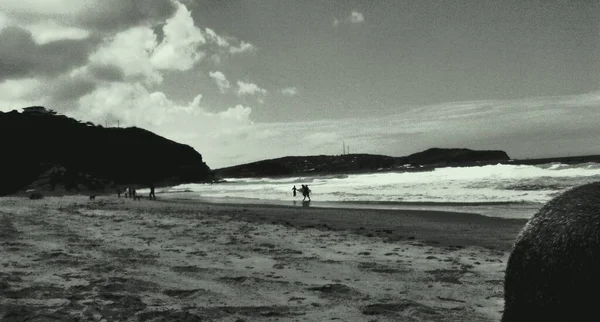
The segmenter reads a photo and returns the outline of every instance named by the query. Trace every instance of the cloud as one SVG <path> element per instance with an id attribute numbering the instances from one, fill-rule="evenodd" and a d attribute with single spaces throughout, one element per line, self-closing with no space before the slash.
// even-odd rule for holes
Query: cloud
<path id="1" fill-rule="evenodd" d="M 238 96 L 249 95 L 260 94 L 264 95 L 268 92 L 264 89 L 259 87 L 256 84 L 252 83 L 247 83 L 242 81 L 238 81 L 237 83 L 239 88 L 237 92 Z"/>
<path id="2" fill-rule="evenodd" d="M 114 0 L 105 0 L 101 1 L 85 0 L 95 9 L 93 10 L 83 10 L 76 18 L 77 25 L 101 31 L 112 31 L 125 29 L 133 26 L 150 25 L 161 22 L 170 17 L 180 10 L 181 6 L 177 1 L 156 0 L 134 0 L 130 1 Z"/>
<path id="3" fill-rule="evenodd" d="M 33 105 L 39 105 L 44 101 L 45 97 L 40 97 L 40 92 L 42 83 L 38 80 L 34 78 L 24 78 L 17 80 L 6 80 L 0 83 L 0 110 L 5 112 Z"/>
<path id="4" fill-rule="evenodd" d="M 5 12 L 9 12 L 13 15 L 25 18 L 30 16 L 49 17 L 54 17 L 62 15 L 72 15 L 80 13 L 86 6 L 88 7 L 95 1 L 89 0 L 47 0 L 43 1 L 35 0 L 3 0 L 0 4 L 0 9 Z"/>
<path id="5" fill-rule="evenodd" d="M 209 72 L 209 76 L 215 81 L 221 93 L 225 93 L 227 89 L 231 88 L 230 87 L 230 84 L 223 73 L 219 71 L 215 71 L 217 72 Z"/>
<path id="6" fill-rule="evenodd" d="M 181 71 L 189 69 L 205 55 L 199 48 L 199 47 L 207 42 L 201 30 L 195 26 L 191 13 L 183 4 L 177 3 L 178 8 L 176 13 L 173 17 L 169 18 L 163 28 L 164 36 L 162 41 L 154 50 L 151 59 L 152 64 L 157 68 L 162 69 L 179 70 Z"/>
<path id="7" fill-rule="evenodd" d="M 224 57 L 232 56 L 239 54 L 256 52 L 257 48 L 253 45 L 245 41 L 238 41 L 235 37 L 218 35 L 213 29 L 205 28 L 205 36 L 208 43 L 216 46 L 207 47 L 207 55 L 210 57 L 211 61 L 218 65 L 222 63 Z M 235 43 L 239 43 L 236 46 Z"/>
<path id="8" fill-rule="evenodd" d="M 143 78 L 146 83 L 158 83 L 162 82 L 162 75 L 152 63 L 151 56 L 154 50 L 158 45 L 155 35 L 150 28 L 142 27 L 136 27 L 117 33 L 116 35 L 105 40 L 104 44 L 94 53 L 89 58 L 90 62 L 94 64 L 108 66 L 114 66 L 120 69 L 125 77 L 131 79 Z"/>
<path id="9" fill-rule="evenodd" d="M 199 47 L 207 42 L 201 30 L 195 26 L 191 14 L 184 5 L 179 4 L 176 14 L 167 20 L 162 28 L 163 34 L 162 41 L 158 43 L 157 36 L 150 27 L 134 27 L 120 32 L 106 40 L 99 50 L 90 56 L 90 61 L 99 65 L 115 66 L 122 70 L 126 78 L 133 79 L 142 78 L 146 84 L 156 84 L 162 82 L 161 70 L 175 70 L 182 71 L 190 69 L 206 55 Z"/>
<path id="10" fill-rule="evenodd" d="M 55 41 L 68 39 L 75 40 L 87 39 L 91 34 L 88 30 L 75 27 L 65 27 L 51 21 L 52 22 L 40 23 L 36 23 L 24 26 L 22 27 L 31 33 L 36 44 L 41 45 Z"/>
<path id="11" fill-rule="evenodd" d="M 1 11 L 0 12 L 0 31 L 5 28 L 9 26 L 10 24 L 8 17 Z"/>
<path id="12" fill-rule="evenodd" d="M 351 12 L 349 16 L 348 16 L 344 19 L 340 20 L 336 18 L 334 18 L 333 25 L 335 27 L 342 23 L 354 23 L 352 24 L 362 23 L 365 21 L 364 16 L 363 14 L 355 10 Z"/>
<path id="13" fill-rule="evenodd" d="M 228 110 L 221 112 L 218 114 L 220 118 L 227 119 L 232 119 L 238 121 L 245 121 L 249 120 L 250 115 L 252 111 L 250 107 L 245 107 L 241 105 L 237 104 L 234 108 L 229 108 Z"/>
<path id="14" fill-rule="evenodd" d="M 102 66 L 90 65 L 75 69 L 51 78 L 23 78 L 16 80 L 6 80 L 0 84 L 0 96 L 5 99 L 0 101 L 0 110 L 12 109 L 19 108 L 33 104 L 49 106 L 61 111 L 65 111 L 77 107 L 76 101 L 81 97 L 95 90 L 95 89 L 108 81 L 117 81 L 121 78 L 119 75 L 120 70 L 116 70 L 110 66 Z"/>
<path id="15" fill-rule="evenodd" d="M 230 45 L 226 37 L 219 36 L 215 31 L 209 28 L 205 28 L 206 36 L 211 42 L 215 43 L 220 47 L 224 47 L 228 48 Z"/>
<path id="16" fill-rule="evenodd" d="M 35 43 L 30 32 L 18 27 L 8 27 L 0 31 L 0 70 L 0 80 L 10 78 L 17 78 L 35 76 L 55 76 L 68 70 L 86 63 L 90 52 L 94 49 L 97 42 L 95 39 L 71 40 L 60 40 L 41 45 Z"/>
<path id="17" fill-rule="evenodd" d="M 104 0 L 100 1 L 92 0 L 2 0 L 0 4 L 0 11 L 10 13 L 10 18 L 19 26 L 34 24 L 43 24 L 50 21 L 57 22 L 64 27 L 73 27 L 101 33 L 112 32 L 129 28 L 135 26 L 150 25 L 171 17 L 177 9 L 176 2 L 165 0 L 132 0 L 128 1 L 116 0 Z"/>
<path id="18" fill-rule="evenodd" d="M 356 11 L 352 11 L 350 17 L 350 22 L 353 23 L 360 23 L 364 22 L 364 17 L 362 13 Z"/>
<path id="19" fill-rule="evenodd" d="M 293 96 L 297 95 L 298 91 L 296 87 L 288 87 L 281 89 L 282 96 L 283 95 L 289 96 Z"/>
<path id="20" fill-rule="evenodd" d="M 94 78 L 101 81 L 120 81 L 124 80 L 124 72 L 119 68 L 113 65 L 108 65 L 92 64 L 86 67 L 90 75 Z"/>
<path id="21" fill-rule="evenodd" d="M 106 66 L 122 70 L 108 75 L 106 79 L 137 81 L 141 79 L 147 84 L 161 84 L 163 71 L 183 71 L 191 69 L 207 55 L 214 61 L 220 63 L 223 56 L 256 50 L 253 45 L 245 41 L 239 42 L 233 37 L 220 36 L 213 29 L 196 27 L 190 12 L 185 5 L 173 0 L 124 1 L 108 0 L 100 2 L 87 0 L 52 0 L 36 5 L 36 1 L 25 0 L 19 1 L 8 0 L 0 2 L 0 39 L 4 45 L 0 49 L 0 80 L 4 79 L 35 76 L 54 77 L 74 68 L 80 67 L 88 63 L 97 66 Z"/>
<path id="22" fill-rule="evenodd" d="M 256 47 L 248 42 L 242 41 L 237 47 L 233 46 L 230 47 L 229 50 L 230 53 L 233 54 L 248 52 L 252 52 L 256 50 Z"/>
<path id="23" fill-rule="evenodd" d="M 97 121 L 107 116 L 121 120 L 121 124 L 130 125 L 155 127 L 160 126 L 170 119 L 172 113 L 176 112 L 176 106 L 161 92 L 150 92 L 140 83 L 111 83 L 107 86 L 101 87 L 79 99 L 79 109 L 74 113 L 79 113 L 81 117 Z"/>
<path id="24" fill-rule="evenodd" d="M 47 101 L 50 106 L 60 105 L 59 106 L 70 103 L 70 101 L 75 100 L 93 91 L 97 87 L 97 83 L 89 74 L 69 75 L 65 74 L 58 77 L 45 85 L 44 92 L 51 97 Z"/>

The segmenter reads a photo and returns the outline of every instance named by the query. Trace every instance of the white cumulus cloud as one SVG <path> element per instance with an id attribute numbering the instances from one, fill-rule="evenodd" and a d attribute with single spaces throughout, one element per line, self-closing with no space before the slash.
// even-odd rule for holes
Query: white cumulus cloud
<path id="1" fill-rule="evenodd" d="M 267 91 L 253 83 L 249 83 L 241 81 L 237 82 L 239 88 L 238 89 L 237 94 L 240 96 L 246 95 L 263 94 L 263 95 L 267 93 Z"/>
<path id="2" fill-rule="evenodd" d="M 229 47 L 231 48 L 229 50 L 231 54 L 243 53 L 246 52 L 251 52 L 256 50 L 256 47 L 250 43 L 243 41 L 236 47 L 236 46 Z"/>
<path id="3" fill-rule="evenodd" d="M 221 93 L 225 93 L 230 87 L 230 84 L 223 73 L 219 71 L 214 71 L 216 72 L 209 72 L 209 76 L 214 80 L 218 87 Z"/>
<path id="4" fill-rule="evenodd" d="M 159 44 L 157 36 L 151 28 L 145 26 L 135 27 L 119 32 L 112 37 L 107 39 L 101 47 L 95 53 L 90 56 L 90 62 L 105 65 L 114 65 L 123 70 L 125 76 L 132 78 L 143 78 L 145 83 L 154 84 L 162 82 L 161 70 L 174 70 L 183 71 L 188 70 L 204 57 L 204 53 L 199 47 L 207 42 L 200 29 L 195 26 L 190 11 L 183 5 L 178 3 L 178 8 L 176 14 L 167 20 L 163 27 L 164 37 Z"/>
<path id="5" fill-rule="evenodd" d="M 199 50 L 199 46 L 205 44 L 206 40 L 201 30 L 195 26 L 191 13 L 183 4 L 177 3 L 178 7 L 176 14 L 172 17 L 168 19 L 166 25 L 163 27 L 164 37 L 163 41 L 155 48 L 151 58 L 152 64 L 160 69 L 183 70 L 188 70 L 204 56 L 204 52 Z"/>
<path id="6" fill-rule="evenodd" d="M 241 105 L 237 104 L 234 108 L 230 108 L 227 110 L 219 113 L 219 116 L 223 119 L 230 119 L 238 121 L 244 121 L 249 120 L 250 115 L 252 111 L 250 107 L 245 107 Z"/>
<path id="7" fill-rule="evenodd" d="M 280 90 L 283 95 L 292 96 L 293 96 L 297 95 L 298 91 L 296 87 L 287 87 Z"/>
<path id="8" fill-rule="evenodd" d="M 350 22 L 355 23 L 360 23 L 364 22 L 364 17 L 362 13 L 356 11 L 352 11 L 350 17 Z"/>
<path id="9" fill-rule="evenodd" d="M 158 44 L 156 36 L 151 29 L 144 27 L 135 27 L 118 33 L 113 37 L 106 40 L 104 44 L 94 53 L 89 58 L 90 62 L 103 65 L 113 65 L 121 69 L 125 76 L 133 78 L 143 77 L 146 83 L 158 83 L 162 82 L 162 75 L 152 63 L 151 58 L 151 54 Z"/>

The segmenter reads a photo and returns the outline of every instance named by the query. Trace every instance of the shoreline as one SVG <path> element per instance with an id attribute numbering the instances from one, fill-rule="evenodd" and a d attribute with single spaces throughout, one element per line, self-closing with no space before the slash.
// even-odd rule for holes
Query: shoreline
<path id="1" fill-rule="evenodd" d="M 418 240 L 431 245 L 454 246 L 475 246 L 506 251 L 510 250 L 516 236 L 529 219 L 491 217 L 474 213 L 442 210 L 392 209 L 369 209 L 289 206 L 274 204 L 262 204 L 218 203 L 192 199 L 167 198 L 156 201 L 168 204 L 187 204 L 191 206 L 203 206 L 214 215 L 226 215 L 234 219 L 263 224 L 280 224 L 299 229 L 314 228 L 333 231 L 347 231 L 369 237 L 383 237 L 389 242 L 404 240 Z"/>
<path id="2" fill-rule="evenodd" d="M 478 214 L 487 217 L 511 219 L 523 219 L 527 220 L 545 204 L 543 203 L 503 202 L 454 203 L 446 202 L 437 203 L 433 202 L 404 202 L 358 201 L 327 201 L 313 200 L 308 203 L 298 200 L 253 199 L 249 198 L 217 197 L 204 197 L 192 192 L 163 192 L 158 195 L 167 200 L 196 201 L 209 204 L 240 205 L 269 205 L 287 207 L 302 207 L 336 209 L 392 210 L 399 211 L 419 210 L 426 211 L 434 211 Z"/>

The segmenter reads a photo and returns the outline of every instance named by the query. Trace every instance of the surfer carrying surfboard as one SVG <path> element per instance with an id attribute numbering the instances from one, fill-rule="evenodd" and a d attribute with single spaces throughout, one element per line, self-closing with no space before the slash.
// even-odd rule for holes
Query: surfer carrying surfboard
<path id="1" fill-rule="evenodd" d="M 308 197 L 309 202 L 310 200 L 310 190 L 308 186 L 309 185 L 302 185 L 302 188 L 301 188 L 303 196 L 303 201 Z"/>

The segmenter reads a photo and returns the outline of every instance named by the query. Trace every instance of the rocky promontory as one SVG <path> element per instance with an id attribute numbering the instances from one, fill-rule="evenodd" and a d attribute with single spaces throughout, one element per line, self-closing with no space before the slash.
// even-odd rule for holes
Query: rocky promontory
<path id="1" fill-rule="evenodd" d="M 146 186 L 150 184 L 173 184 L 210 181 L 212 172 L 203 160 L 202 155 L 189 146 L 175 142 L 140 128 L 106 128 L 89 122 L 84 123 L 38 106 L 25 108 L 23 112 L 13 111 L 6 113 L 0 113 L 0 133 L 3 142 L 0 162 L 0 195 L 11 194 L 24 189 L 42 186 L 51 190 L 58 188 L 68 191 L 81 189 L 86 190 L 102 190 L 124 184 Z"/>
<path id="2" fill-rule="evenodd" d="M 402 157 L 394 157 L 382 155 L 364 154 L 328 155 L 306 156 L 291 156 L 254 162 L 215 170 L 217 177 L 260 177 L 317 174 L 352 173 L 360 173 L 382 171 L 421 171 L 435 167 L 450 166 L 462 166 L 492 164 L 507 162 L 509 158 L 505 151 L 492 150 L 449 149 L 433 148 L 425 151 Z"/>

